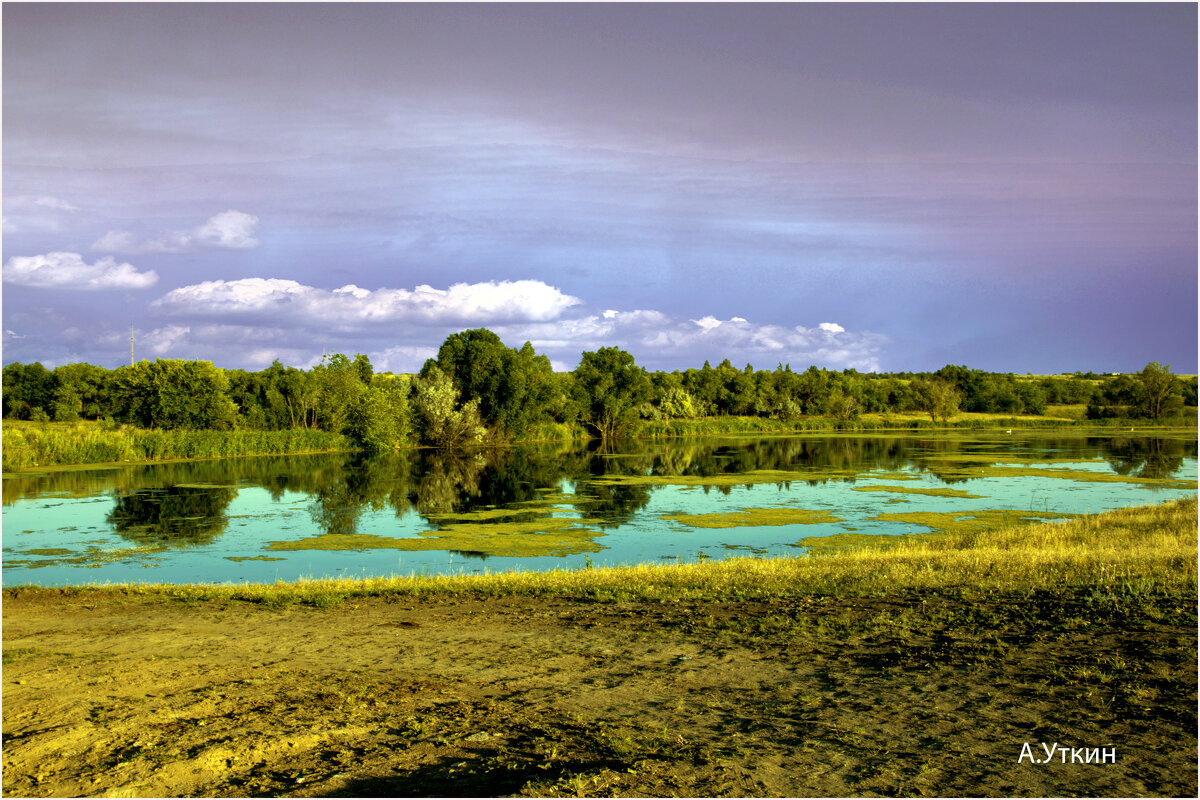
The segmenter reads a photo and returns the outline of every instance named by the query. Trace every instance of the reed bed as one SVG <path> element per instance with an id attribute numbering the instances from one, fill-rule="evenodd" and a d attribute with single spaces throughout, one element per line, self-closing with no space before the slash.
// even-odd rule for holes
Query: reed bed
<path id="1" fill-rule="evenodd" d="M 633 601 L 719 601 L 811 596 L 880 596 L 948 592 L 963 596 L 1054 594 L 1110 603 L 1194 602 L 1197 583 L 1197 501 L 1194 497 L 1157 506 L 1132 508 L 1081 517 L 1062 523 L 1038 523 L 967 534 L 934 534 L 918 537 L 889 537 L 819 555 L 769 559 L 741 558 L 696 563 L 446 576 L 416 575 L 366 579 L 303 580 L 295 583 L 202 585 L 128 584 L 47 589 L 20 587 L 6 590 L 74 593 L 95 591 L 193 601 L 232 599 L 280 607 L 295 604 L 329 607 L 360 596 L 556 596 L 600 602 Z"/>
<path id="2" fill-rule="evenodd" d="M 351 445 L 343 436 L 317 430 L 292 430 L 270 431 L 239 430 L 225 431 L 155 430 L 87 422 L 59 424 L 17 423 L 5 421 L 2 433 L 4 473 L 30 468 L 78 464 L 213 458 L 248 455 L 278 455 L 347 450 Z"/>

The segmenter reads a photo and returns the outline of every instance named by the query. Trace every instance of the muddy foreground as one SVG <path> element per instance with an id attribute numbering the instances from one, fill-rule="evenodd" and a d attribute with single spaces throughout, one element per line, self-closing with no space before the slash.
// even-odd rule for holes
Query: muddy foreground
<path id="1" fill-rule="evenodd" d="M 6 591 L 3 608 L 3 789 L 5 796 L 258 796 L 492 796 L 509 795 L 766 796 L 951 795 L 1056 796 L 1196 796 L 1196 633 L 1194 608 L 1170 623 L 1049 601 L 923 596 L 863 599 L 808 598 L 722 603 L 605 603 L 517 596 L 492 599 L 381 597 L 348 600 L 334 608 L 272 607 L 237 601 L 187 602 L 120 595 Z M 1041 743 L 1068 748 L 1113 748 L 1115 763 L 1076 763 L 1056 749 L 1051 764 Z"/>

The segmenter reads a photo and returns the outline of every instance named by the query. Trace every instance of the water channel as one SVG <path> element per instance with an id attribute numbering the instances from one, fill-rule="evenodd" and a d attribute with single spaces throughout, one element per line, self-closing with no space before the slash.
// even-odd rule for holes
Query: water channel
<path id="1" fill-rule="evenodd" d="M 465 573 L 689 561 L 734 556 L 799 556 L 828 536 L 840 539 L 1005 525 L 1017 520 L 1051 520 L 1191 496 L 1197 491 L 1197 444 L 1194 432 L 1163 436 L 998 431 L 917 436 L 839 435 L 699 439 L 631 443 L 614 453 L 581 446 L 533 447 L 451 454 L 421 451 L 368 459 L 354 454 L 264 457 L 71 469 L 5 477 L 3 484 L 2 584 L 72 585 L 115 582 L 180 583 L 268 582 L 306 578 Z"/>

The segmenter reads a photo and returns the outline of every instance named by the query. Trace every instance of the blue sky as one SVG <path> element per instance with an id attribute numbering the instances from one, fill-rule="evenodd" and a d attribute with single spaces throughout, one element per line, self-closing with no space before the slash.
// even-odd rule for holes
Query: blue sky
<path id="1" fill-rule="evenodd" d="M 5 4 L 3 8 L 3 361 L 126 364 L 132 324 L 137 357 L 201 358 L 225 367 L 314 364 L 324 352 L 367 353 L 379 370 L 414 371 L 452 331 L 487 326 L 513 347 L 529 340 L 561 369 L 574 368 L 582 351 L 616 344 L 655 370 L 696 367 L 705 361 L 894 371 L 935 369 L 947 363 L 1011 372 L 1134 371 L 1153 359 L 1190 373 L 1197 369 L 1196 5 L 1192 4 L 226 4 Z"/>

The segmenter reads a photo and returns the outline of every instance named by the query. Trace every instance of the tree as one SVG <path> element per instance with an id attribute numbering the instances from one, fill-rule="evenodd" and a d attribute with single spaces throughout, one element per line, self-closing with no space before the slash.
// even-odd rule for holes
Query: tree
<path id="1" fill-rule="evenodd" d="M 485 423 L 510 435 L 520 435 L 529 425 L 545 415 L 554 395 L 553 372 L 548 356 L 538 356 L 528 341 L 519 350 L 506 347 L 497 335 L 488 329 L 482 328 L 451 334 L 443 343 L 438 352 L 437 363 L 440 370 L 451 379 L 464 401 L 478 400 L 480 414 Z"/>
<path id="2" fill-rule="evenodd" d="M 636 419 L 636 408 L 650 397 L 651 383 L 644 370 L 636 365 L 632 355 L 616 347 L 606 347 L 594 352 L 583 352 L 580 365 L 576 368 L 574 389 L 582 409 L 584 422 L 602 440 L 613 440 Z"/>
<path id="3" fill-rule="evenodd" d="M 1169 365 L 1165 366 L 1157 362 L 1151 362 L 1145 366 L 1139 375 L 1140 383 L 1138 410 L 1142 416 L 1154 419 L 1162 419 L 1179 411 L 1183 405 L 1183 397 L 1177 385 L 1176 377 L 1171 373 Z"/>
<path id="4" fill-rule="evenodd" d="M 108 375 L 104 368 L 86 363 L 75 363 L 61 366 L 52 371 L 55 383 L 53 407 L 53 415 L 56 420 L 72 420 L 81 417 L 95 419 L 103 416 L 107 403 L 106 387 Z"/>
<path id="5" fill-rule="evenodd" d="M 403 395 L 381 386 L 371 386 L 358 393 L 348 410 L 344 433 L 358 449 L 368 452 L 382 452 L 398 448 L 405 434 L 406 420 L 406 404 Z"/>
<path id="6" fill-rule="evenodd" d="M 958 409 L 961 399 L 961 395 L 951 384 L 944 380 L 930 380 L 922 378 L 912 381 L 912 388 L 920 399 L 921 408 L 929 413 L 932 421 L 945 421 L 954 416 Z"/>
<path id="7" fill-rule="evenodd" d="M 153 362 L 145 361 L 113 371 L 112 400 L 116 414 L 123 420 L 147 428 L 180 429 L 231 429 L 236 418 L 236 406 L 227 395 L 228 383 L 225 374 L 210 362 L 173 359 L 157 359 Z"/>
<path id="8" fill-rule="evenodd" d="M 16 362 L 3 367 L 3 416 L 29 420 L 35 410 L 43 414 L 50 407 L 54 397 L 55 382 L 52 373 L 39 362 L 26 365 Z"/>
<path id="9" fill-rule="evenodd" d="M 479 401 L 475 398 L 459 406 L 459 392 L 452 381 L 437 365 L 433 360 L 428 360 L 423 368 L 420 376 L 414 381 L 411 401 L 413 416 L 420 439 L 423 444 L 443 449 L 480 443 L 486 433 L 479 411 Z"/>
<path id="10" fill-rule="evenodd" d="M 362 378 L 364 372 L 370 373 L 369 360 L 364 371 L 361 359 L 366 361 L 366 356 L 359 356 L 353 361 L 343 354 L 335 354 L 323 358 L 321 363 L 310 370 L 311 379 L 315 393 L 314 412 L 317 427 L 331 432 L 342 433 L 346 427 L 350 410 L 367 387 Z"/>

